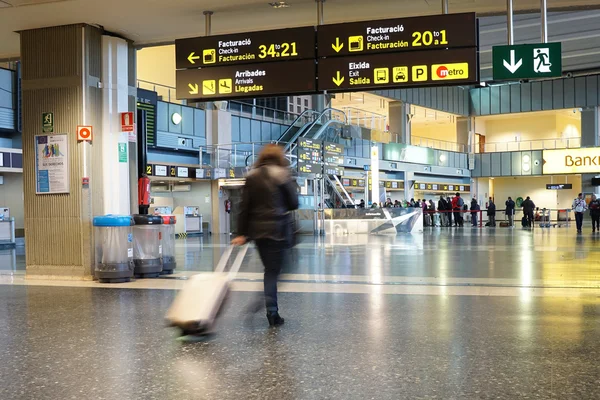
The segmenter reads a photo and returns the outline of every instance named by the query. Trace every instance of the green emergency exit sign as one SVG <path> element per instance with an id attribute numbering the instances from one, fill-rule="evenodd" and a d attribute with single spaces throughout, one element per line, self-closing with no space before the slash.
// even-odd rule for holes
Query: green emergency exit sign
<path id="1" fill-rule="evenodd" d="M 562 74 L 562 65 L 561 42 L 549 43 L 530 44 L 506 46 L 497 46 L 493 47 L 493 80 L 529 79 L 555 77 L 560 77 Z"/>

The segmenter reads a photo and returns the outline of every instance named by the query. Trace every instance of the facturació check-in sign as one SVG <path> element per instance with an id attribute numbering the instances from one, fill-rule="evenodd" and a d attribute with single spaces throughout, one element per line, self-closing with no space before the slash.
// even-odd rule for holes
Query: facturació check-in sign
<path id="1" fill-rule="evenodd" d="M 317 26 L 318 56 L 323 57 L 397 52 L 434 49 L 440 49 L 464 47 L 477 47 L 476 17 L 475 13 L 464 13 L 460 14 L 452 14 L 380 20 Z"/>
<path id="2" fill-rule="evenodd" d="M 561 174 L 600 173 L 600 148 L 576 148 L 578 149 L 543 150 L 543 175 Z"/>
<path id="3" fill-rule="evenodd" d="M 175 44 L 176 50 L 176 68 L 181 69 L 223 66 L 227 65 L 310 59 L 315 59 L 315 27 L 304 27 L 267 31 L 252 32 L 224 35 L 200 37 L 176 40 Z"/>

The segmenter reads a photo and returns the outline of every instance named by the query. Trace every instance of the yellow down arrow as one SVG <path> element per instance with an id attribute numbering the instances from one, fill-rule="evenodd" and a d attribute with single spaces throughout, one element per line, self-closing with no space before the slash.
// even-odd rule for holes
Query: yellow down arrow
<path id="1" fill-rule="evenodd" d="M 195 95 L 199 93 L 199 85 L 197 84 L 188 84 L 188 86 L 190 89 L 189 93 L 193 95 Z"/>
<path id="2" fill-rule="evenodd" d="M 341 76 L 340 71 L 337 71 L 337 77 L 332 78 L 333 81 L 338 87 L 344 82 L 345 78 Z"/>
<path id="3" fill-rule="evenodd" d="M 340 40 L 338 36 L 336 39 L 336 44 L 332 44 L 332 47 L 335 52 L 338 53 L 343 49 L 344 45 L 343 43 L 340 43 Z"/>
<path id="4" fill-rule="evenodd" d="M 193 52 L 189 55 L 188 60 L 191 64 L 195 64 L 195 60 L 200 59 L 200 56 L 195 56 L 195 52 Z"/>

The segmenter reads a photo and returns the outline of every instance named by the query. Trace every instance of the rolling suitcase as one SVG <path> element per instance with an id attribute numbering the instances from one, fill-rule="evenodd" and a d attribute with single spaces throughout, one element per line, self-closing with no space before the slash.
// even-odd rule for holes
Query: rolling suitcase
<path id="1" fill-rule="evenodd" d="M 166 316 L 168 326 L 180 328 L 182 335 L 199 335 L 211 333 L 213 326 L 223 307 L 230 289 L 230 283 L 237 273 L 246 254 L 248 245 L 240 246 L 237 256 L 228 273 L 224 271 L 233 251 L 234 245 L 228 248 L 220 260 L 215 271 L 209 274 L 197 274 L 188 279 L 176 297 Z"/>

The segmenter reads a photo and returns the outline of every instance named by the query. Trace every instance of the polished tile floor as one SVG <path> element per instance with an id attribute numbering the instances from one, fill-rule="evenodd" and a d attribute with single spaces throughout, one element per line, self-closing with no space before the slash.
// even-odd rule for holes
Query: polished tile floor
<path id="1" fill-rule="evenodd" d="M 430 230 L 421 236 L 375 237 L 357 236 L 319 239 L 303 238 L 282 281 L 280 303 L 287 324 L 280 329 L 268 329 L 262 313 L 249 323 L 241 310 L 261 291 L 260 266 L 254 251 L 249 252 L 215 337 L 195 344 L 178 340 L 176 332 L 163 327 L 165 313 L 186 276 L 211 270 L 226 246 L 225 240 L 193 238 L 177 242 L 179 273 L 168 278 L 108 286 L 90 282 L 53 282 L 23 279 L 23 254 L 0 254 L 0 399 L 496 399 L 597 399 L 600 382 L 600 239 L 588 233 L 578 237 L 572 230 Z"/>

